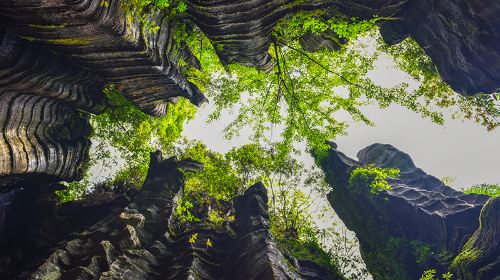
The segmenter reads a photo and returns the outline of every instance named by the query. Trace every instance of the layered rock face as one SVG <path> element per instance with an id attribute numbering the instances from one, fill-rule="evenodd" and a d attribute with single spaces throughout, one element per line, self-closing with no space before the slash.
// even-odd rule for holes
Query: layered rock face
<path id="1" fill-rule="evenodd" d="M 0 119 L 0 187 L 7 186 L 11 189 L 18 187 L 26 180 L 40 183 L 64 180 L 69 181 L 81 178 L 81 168 L 86 159 L 89 143 L 90 127 L 87 119 L 89 113 L 99 113 L 103 100 L 102 89 L 106 83 L 115 83 L 120 91 L 143 111 L 154 116 L 161 116 L 165 114 L 169 103 L 175 103 L 179 97 L 189 98 L 193 103 L 199 105 L 206 100 L 203 94 L 183 77 L 177 64 L 179 57 L 196 64 L 191 53 L 175 37 L 174 32 L 175 22 L 161 14 L 150 14 L 148 20 L 158 24 L 157 32 L 149 32 L 141 27 L 141 21 L 126 16 L 119 1 L 107 1 L 109 6 L 101 5 L 101 0 L 85 1 L 25 1 L 9 0 L 0 2 L 0 102 L 1 106 Z"/>
<path id="2" fill-rule="evenodd" d="M 383 24 L 382 33 L 386 41 L 390 43 L 396 43 L 408 36 L 412 37 L 425 51 L 432 59 L 443 79 L 447 83 L 456 91 L 462 94 L 472 95 L 478 92 L 490 93 L 500 91 L 500 50 L 498 46 L 500 42 L 500 23 L 497 18 L 500 13 L 500 2 L 493 0 L 467 0 L 451 1 L 429 0 L 409 0 L 403 9 L 394 15 L 403 19 L 402 21 L 389 21 Z"/>
<path id="3" fill-rule="evenodd" d="M 334 144 L 327 157 L 322 162 L 322 166 L 332 187 L 329 197 L 332 206 L 349 229 L 354 231 L 360 242 L 363 257 L 370 271 L 375 278 L 386 279 L 417 279 L 425 269 L 436 268 L 445 272 L 453 257 L 457 255 L 467 240 L 479 226 L 478 219 L 480 210 L 489 197 L 481 195 L 464 194 L 444 185 L 441 181 L 416 167 L 409 156 L 390 145 L 374 144 L 358 152 L 358 161 L 349 158 L 337 150 Z M 368 164 L 374 164 L 381 167 L 400 169 L 400 179 L 389 178 L 388 183 L 392 188 L 377 195 L 371 194 L 368 185 L 362 190 L 349 184 L 350 174 L 356 168 Z"/>
<path id="4" fill-rule="evenodd" d="M 500 4 L 494 0 L 481 1 L 397 0 L 385 0 L 369 1 L 365 0 L 345 1 L 341 0 L 319 1 L 210 1 L 187 1 L 189 14 L 193 20 L 210 39 L 221 48 L 216 48 L 223 63 L 236 62 L 270 71 L 272 64 L 268 50 L 272 40 L 272 31 L 279 20 L 299 10 L 309 10 L 325 9 L 339 12 L 348 17 L 370 18 L 374 16 L 395 18 L 382 23 L 382 33 L 386 41 L 391 44 L 397 43 L 410 35 L 426 52 L 431 57 L 444 80 L 456 91 L 462 94 L 471 95 L 481 92 L 490 93 L 500 90 L 500 52 L 497 47 L 500 42 L 500 24 L 496 17 L 500 12 Z M 310 46 L 316 43 L 329 47 L 332 42 L 316 36 L 308 36 L 304 45 Z M 316 48 L 305 48 L 311 50 Z"/>
<path id="5" fill-rule="evenodd" d="M 102 80 L 85 70 L 71 65 L 67 59 L 52 53 L 39 46 L 20 39 L 4 28 L 0 26 L 0 155 L 0 189 L 6 185 L 14 186 L 22 177 L 38 175 L 48 178 L 56 178 L 66 180 L 73 180 L 79 177 L 81 164 L 86 159 L 86 151 L 89 144 L 88 136 L 91 130 L 86 117 L 87 112 L 98 112 L 102 96 L 99 91 L 103 84 Z"/>
<path id="6" fill-rule="evenodd" d="M 154 116 L 161 116 L 165 114 L 169 103 L 175 102 L 179 95 L 188 98 L 197 106 L 207 100 L 197 87 L 187 81 L 180 73 L 177 61 L 182 53 L 173 34 L 174 23 L 167 17 L 159 13 L 149 15 L 149 20 L 156 23 L 159 28 L 156 32 L 149 32 L 141 27 L 141 21 L 126 16 L 118 0 L 107 0 L 108 5 L 101 5 L 102 0 L 85 0 L 75 1 L 53 0 L 49 1 L 33 0 L 8 0 L 0 2 L 0 13 L 4 18 L 4 23 L 13 31 L 24 38 L 41 43 L 50 49 L 69 57 L 75 63 L 89 69 L 104 78 L 106 82 L 116 83 L 121 91 L 144 112 Z"/>
<path id="7" fill-rule="evenodd" d="M 0 252 L 0 278 L 5 279 L 143 279 L 340 279 L 316 264 L 304 264 L 293 267 L 277 248 L 269 228 L 269 218 L 267 212 L 267 195 L 265 187 L 259 183 L 249 188 L 245 193 L 234 200 L 235 221 L 225 225 L 226 229 L 215 230 L 202 223 L 192 225 L 180 232 L 171 229 L 173 220 L 172 211 L 177 197 L 182 194 L 183 178 L 180 168 L 193 170 L 202 167 L 193 161 L 178 161 L 174 158 L 162 160 L 160 153 L 152 154 L 150 168 L 144 187 L 128 202 L 124 204 L 124 197 L 107 193 L 97 193 L 83 201 L 60 208 L 48 206 L 50 200 L 39 193 L 27 196 L 17 195 L 25 203 L 13 203 L 16 208 L 8 212 L 3 234 L 10 237 L 17 231 L 17 238 L 11 238 L 9 243 L 3 243 Z M 18 223 L 13 223 L 12 219 L 21 218 L 23 211 L 26 216 L 39 215 L 22 226 Z M 26 203 L 36 197 L 40 199 Z M 43 211 L 31 213 L 37 209 Z M 77 221 L 73 220 L 77 217 L 82 217 Z M 209 239 L 212 245 L 207 245 Z"/>

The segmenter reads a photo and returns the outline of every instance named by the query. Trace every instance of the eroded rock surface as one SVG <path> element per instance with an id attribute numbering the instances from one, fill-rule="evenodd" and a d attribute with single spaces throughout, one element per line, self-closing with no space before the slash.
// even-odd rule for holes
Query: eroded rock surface
<path id="1" fill-rule="evenodd" d="M 482 209 L 480 217 L 480 226 L 466 244 L 459 255 L 455 259 L 450 269 L 458 279 L 471 280 L 485 280 L 489 279 L 496 280 L 500 279 L 500 197 L 494 197 L 489 200 Z"/>
<path id="2" fill-rule="evenodd" d="M 500 42 L 500 24 L 497 18 L 500 13 L 500 4 L 497 0 L 451 1 L 429 0 L 384 0 L 370 1 L 364 0 L 346 1 L 342 0 L 312 1 L 266 1 L 262 0 L 244 1 L 233 0 L 229 1 L 192 1 L 187 1 L 189 14 L 193 20 L 216 45 L 216 51 L 224 64 L 235 62 L 257 67 L 264 70 L 271 70 L 272 62 L 268 52 L 272 39 L 272 32 L 279 20 L 298 11 L 327 10 L 339 12 L 349 18 L 354 17 L 365 19 L 377 16 L 390 19 L 382 23 L 382 33 L 386 41 L 392 44 L 397 43 L 410 35 L 432 59 L 444 80 L 456 91 L 462 94 L 471 95 L 481 92 L 490 93 L 500 90 L 500 52 L 498 46 Z M 331 48 L 334 43 L 318 36 L 308 36 L 302 44 L 309 50 L 314 51 L 320 46 Z"/>
<path id="3" fill-rule="evenodd" d="M 149 14 L 149 20 L 156 23 L 159 28 L 156 32 L 149 32 L 141 27 L 141 21 L 127 17 L 122 8 L 119 0 L 107 0 L 108 5 L 101 5 L 102 0 L 85 0 L 75 1 L 53 0 L 49 1 L 35 0 L 8 0 L 0 2 L 0 13 L 9 29 L 26 39 L 38 42 L 52 50 L 70 58 L 73 62 L 98 74 L 108 82 L 116 83 L 121 91 L 144 112 L 154 116 L 161 116 L 165 114 L 169 103 L 175 102 L 181 96 L 188 98 L 197 106 L 207 100 L 198 88 L 186 80 L 180 72 L 177 61 L 182 53 L 174 36 L 173 30 L 175 23 L 166 16 L 159 13 Z"/>
<path id="4" fill-rule="evenodd" d="M 393 16 L 401 17 L 403 21 L 388 21 L 383 24 L 382 33 L 388 43 L 396 43 L 408 36 L 412 37 L 425 51 L 432 59 L 443 79 L 447 83 L 456 91 L 462 94 L 472 95 L 478 92 L 490 93 L 500 91 L 500 45 L 500 22 L 498 18 L 500 11 L 500 2 L 495 0 L 462 0 L 452 1 L 430 0 L 409 0 L 402 10 Z"/>
<path id="5" fill-rule="evenodd" d="M 81 165 L 85 160 L 89 141 L 90 127 L 87 120 L 87 112 L 97 113 L 103 96 L 99 91 L 103 84 L 102 80 L 85 70 L 71 65 L 66 58 L 52 53 L 40 46 L 18 38 L 0 25 L 0 179 L 0 189 L 6 185 L 13 186 L 23 177 L 28 175 L 62 180 L 75 180 L 81 175 Z"/>
<path id="6" fill-rule="evenodd" d="M 479 226 L 478 219 L 480 211 L 488 196 L 463 194 L 445 185 L 439 180 L 416 167 L 409 156 L 390 145 L 374 144 L 358 152 L 359 161 L 353 160 L 338 151 L 334 144 L 327 157 L 321 162 L 332 188 L 329 198 L 332 206 L 350 230 L 354 231 L 360 242 L 362 255 L 368 268 L 374 277 L 384 279 L 418 279 L 425 269 L 434 268 L 446 272 L 453 256 L 457 255 L 467 240 Z M 399 179 L 389 178 L 388 182 L 392 188 L 377 195 L 370 194 L 368 184 L 365 189 L 357 189 L 349 184 L 350 174 L 356 168 L 368 164 L 373 164 L 386 168 L 399 168 L 401 172 Z"/>
<path id="7" fill-rule="evenodd" d="M 214 229 L 203 223 L 192 224 L 178 232 L 171 228 L 173 220 L 172 212 L 176 199 L 182 192 L 184 177 L 178 168 L 197 169 L 201 165 L 191 161 L 178 161 L 174 158 L 162 160 L 160 153 L 152 154 L 150 168 L 144 186 L 129 202 L 124 204 L 124 197 L 106 193 L 96 194 L 87 200 L 66 206 L 65 210 L 48 206 L 50 199 L 32 200 L 25 198 L 22 204 L 13 204 L 19 208 L 8 212 L 4 236 L 11 236 L 14 231 L 20 233 L 16 242 L 4 242 L 0 251 L 0 278 L 17 279 L 198 279 L 340 279 L 318 265 L 312 264 L 294 265 L 286 259 L 278 249 L 270 231 L 267 209 L 267 193 L 265 187 L 259 183 L 249 188 L 245 193 L 234 200 L 235 220 L 225 225 L 226 229 Z M 19 225 L 9 223 L 10 215 L 19 215 L 24 211 L 27 216 L 37 209 L 53 209 L 49 215 L 35 213 L 34 218 L 19 229 Z M 27 197 L 33 199 L 46 197 L 38 193 Z M 89 213 L 77 220 L 79 213 Z M 209 239 L 212 245 L 206 245 Z"/>

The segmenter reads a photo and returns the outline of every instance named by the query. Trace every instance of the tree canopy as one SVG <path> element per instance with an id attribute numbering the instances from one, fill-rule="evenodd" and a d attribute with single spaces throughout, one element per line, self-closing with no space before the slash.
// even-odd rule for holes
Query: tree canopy
<path id="1" fill-rule="evenodd" d="M 209 120 L 218 120 L 225 111 L 236 110 L 236 116 L 226 129 L 227 138 L 235 137 L 244 127 L 251 129 L 254 141 L 269 141 L 273 129 L 280 128 L 281 133 L 277 138 L 281 144 L 280 149 L 289 150 L 294 142 L 305 141 L 311 148 L 321 151 L 328 148 L 324 141 L 346 133 L 349 122 L 337 116 L 343 113 L 349 115 L 354 122 L 361 122 L 367 125 L 374 125 L 363 112 L 363 106 L 375 104 L 382 108 L 397 104 L 416 112 L 438 124 L 444 124 L 444 110 L 453 112 L 453 117 L 473 120 L 491 130 L 498 126 L 500 111 L 494 95 L 478 95 L 474 97 L 465 97 L 454 92 L 441 79 L 431 60 L 415 42 L 408 39 L 394 46 L 387 46 L 378 34 L 376 22 L 382 19 L 362 20 L 339 17 L 325 18 L 324 12 L 300 12 L 283 19 L 275 29 L 269 51 L 274 61 L 274 68 L 267 73 L 250 67 L 232 64 L 224 66 L 220 63 L 214 48 L 224 48 L 220 44 L 215 46 L 195 27 L 186 39 L 193 52 L 201 62 L 203 70 L 188 68 L 185 73 L 188 78 L 209 94 L 216 108 Z M 419 86 L 412 92 L 404 82 L 388 88 L 376 84 L 370 77 L 370 71 L 375 69 L 375 62 L 382 52 L 393 57 L 398 67 L 412 77 Z M 304 46 L 308 36 L 319 36 L 336 44 L 335 48 L 325 48 L 310 52 Z"/>
<path id="2" fill-rule="evenodd" d="M 315 224 L 313 216 L 322 212 L 313 211 L 314 205 L 311 195 L 324 196 L 326 192 L 322 173 L 315 169 L 308 169 L 293 156 L 295 143 L 304 142 L 320 156 L 329 148 L 324 142 L 346 133 L 350 122 L 360 122 L 370 126 L 375 124 L 364 114 L 364 106 L 375 105 L 383 109 L 396 104 L 413 111 L 439 125 L 444 123 L 444 111 L 452 111 L 453 117 L 473 120 L 491 131 L 499 125 L 500 108 L 495 100 L 499 95 L 477 95 L 473 97 L 464 97 L 454 92 L 442 81 L 436 68 L 423 49 L 409 38 L 394 46 L 386 46 L 376 28 L 379 21 L 396 19 L 378 18 L 361 20 L 323 11 L 301 12 L 284 17 L 274 29 L 269 51 L 275 65 L 267 72 L 239 64 L 222 65 L 215 51 L 224 49 L 224 45 L 211 42 L 195 25 L 178 17 L 188 9 L 183 1 L 155 0 L 125 0 L 124 5 L 128 17 L 138 18 L 146 32 L 158 32 L 158 27 L 147 14 L 153 10 L 162 10 L 177 19 L 175 34 L 178 44 L 187 46 L 201 63 L 200 70 L 180 57 L 178 65 L 187 79 L 209 95 L 215 108 L 208 121 L 218 121 L 230 110 L 237 112 L 226 130 L 226 138 L 236 137 L 243 129 L 251 129 L 253 143 L 231 149 L 226 155 L 211 151 L 201 142 L 180 141 L 184 125 L 195 116 L 196 109 L 185 99 L 171 105 L 166 116 L 157 118 L 146 115 L 121 95 L 112 84 L 103 91 L 108 101 L 104 112 L 91 118 L 93 130 L 91 155 L 84 180 L 67 184 L 67 189 L 58 193 L 62 202 L 79 198 L 95 186 L 88 170 L 94 167 L 116 171 L 103 184 L 107 186 L 126 185 L 130 187 L 141 187 L 147 172 L 150 152 L 158 149 L 169 155 L 176 155 L 202 162 L 206 168 L 200 172 L 186 173 L 185 192 L 175 211 L 177 218 L 186 223 L 202 221 L 200 211 L 208 210 L 207 219 L 211 226 L 220 227 L 233 216 L 228 202 L 255 182 L 262 181 L 270 193 L 269 210 L 273 235 L 290 251 L 297 255 L 317 256 L 327 254 L 330 262 L 351 262 L 350 257 L 323 251 L 321 243 L 324 238 L 331 238 L 332 230 L 322 230 Z M 378 58 L 383 52 L 393 58 L 397 66 L 412 77 L 418 85 L 413 91 L 404 82 L 388 88 L 377 84 L 370 76 Z M 384 170 L 371 165 L 354 170 L 350 181 L 352 185 L 368 184 L 373 195 L 389 187 L 384 178 L 397 175 L 397 170 Z M 313 37 L 327 43 L 322 48 L 313 48 L 307 43 Z M 473 191 L 495 193 L 495 189 L 480 187 Z M 103 0 L 102 5 L 110 5 Z"/>

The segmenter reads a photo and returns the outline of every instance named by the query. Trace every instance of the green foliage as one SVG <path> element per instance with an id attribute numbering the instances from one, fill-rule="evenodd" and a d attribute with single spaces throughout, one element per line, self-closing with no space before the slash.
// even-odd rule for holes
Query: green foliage
<path id="1" fill-rule="evenodd" d="M 310 261 L 315 263 L 327 269 L 335 275 L 337 276 L 336 279 L 344 279 L 341 275 L 337 264 L 333 262 L 334 258 L 330 253 L 322 249 L 320 244 L 318 242 L 308 241 L 302 241 L 297 239 L 290 238 L 286 239 L 282 239 L 278 240 L 278 246 L 282 252 L 287 253 L 295 258 L 300 261 Z"/>
<path id="2" fill-rule="evenodd" d="M 207 224 L 213 228 L 217 230 L 222 230 L 223 228 L 224 222 L 235 220 L 233 215 L 226 216 L 222 211 L 219 211 L 215 209 L 211 209 L 208 214 Z"/>
<path id="3" fill-rule="evenodd" d="M 127 19 L 129 22 L 138 21 L 142 24 L 142 27 L 145 33 L 156 33 L 160 28 L 158 24 L 152 19 L 152 15 L 156 12 L 160 12 L 169 15 L 172 19 L 186 12 L 187 11 L 187 7 L 186 3 L 182 0 L 121 0 L 121 3 L 127 15 Z"/>
<path id="4" fill-rule="evenodd" d="M 442 80 L 435 66 L 432 61 L 418 44 L 409 37 L 402 42 L 393 46 L 386 45 L 380 37 L 379 39 L 379 48 L 391 55 L 394 59 L 399 68 L 421 83 L 420 87 L 413 93 L 417 97 L 421 98 L 427 106 L 434 104 L 439 107 L 446 108 L 456 108 L 452 117 L 472 120 L 490 130 L 492 130 L 499 126 L 500 107 L 496 101 L 500 99 L 500 93 L 490 95 L 484 94 L 480 94 L 472 96 L 464 96 L 456 93 Z M 442 116 L 438 115 L 431 115 L 435 122 L 442 123 Z"/>
<path id="5" fill-rule="evenodd" d="M 145 114 L 123 96 L 112 84 L 104 90 L 107 100 L 107 107 L 103 113 L 91 117 L 90 122 L 93 129 L 90 159 L 85 168 L 86 174 L 82 181 L 69 184 L 68 190 L 58 192 L 62 202 L 78 199 L 88 190 L 93 187 L 89 177 L 88 170 L 97 166 L 102 170 L 107 169 L 114 170 L 116 174 L 108 178 L 106 184 L 112 186 L 124 184 L 130 187 L 140 187 L 145 179 L 149 164 L 149 153 L 159 149 L 166 153 L 172 153 L 176 140 L 180 138 L 184 124 L 194 117 L 196 108 L 183 98 L 177 105 L 170 105 L 165 116 L 157 118 Z M 125 165 L 120 169 L 119 167 Z"/>
<path id="6" fill-rule="evenodd" d="M 63 190 L 56 191 L 56 195 L 58 196 L 59 200 L 60 203 L 64 203 L 80 199 L 81 198 L 86 194 L 86 189 L 88 182 L 74 181 L 76 182 L 64 183 L 62 184 L 65 185 L 65 189 Z"/>
<path id="7" fill-rule="evenodd" d="M 416 262 L 417 264 L 421 264 L 425 263 L 430 259 L 431 255 L 431 249 L 429 245 L 422 242 L 418 240 L 414 240 L 410 242 L 410 244 L 414 249 L 415 254 L 417 257 Z"/>
<path id="8" fill-rule="evenodd" d="M 421 277 L 420 280 L 437 280 L 441 279 L 446 280 L 451 280 L 453 275 L 449 272 L 442 274 L 441 278 L 437 278 L 436 276 L 436 272 L 437 273 L 435 269 L 429 269 L 431 270 L 426 270 Z"/>
<path id="9" fill-rule="evenodd" d="M 175 210 L 174 215 L 180 222 L 185 223 L 198 222 L 201 220 L 193 215 L 192 215 L 191 211 L 194 206 L 193 205 L 189 200 L 182 199 L 179 199 L 176 206 Z"/>
<path id="10" fill-rule="evenodd" d="M 222 200 L 227 201 L 231 199 L 239 193 L 241 184 L 237 173 L 232 168 L 227 159 L 221 154 L 208 150 L 205 145 L 200 142 L 190 142 L 181 154 L 181 158 L 189 158 L 204 164 L 204 170 L 197 172 L 189 172 L 186 174 L 185 191 L 187 195 L 195 193 L 202 194 L 198 196 L 207 201 L 200 201 L 200 203 L 209 203 L 211 202 L 205 199 L 209 197 L 218 200 Z"/>
<path id="11" fill-rule="evenodd" d="M 395 178 L 399 177 L 399 169 L 385 168 L 381 168 L 374 165 L 366 165 L 366 166 L 355 168 L 351 173 L 349 180 L 349 185 L 354 188 L 361 189 L 369 187 L 370 193 L 374 195 L 378 195 L 382 191 L 391 189 L 391 187 L 386 180 L 389 177 Z"/>
<path id="12" fill-rule="evenodd" d="M 498 196 L 500 195 L 500 185 L 498 184 L 479 184 L 481 185 L 477 185 L 461 190 L 465 193 L 470 194 L 481 194 L 486 195 L 491 197 Z"/>
<path id="13" fill-rule="evenodd" d="M 362 35 L 376 27 L 376 22 L 380 19 L 376 18 L 368 20 L 359 20 L 355 18 L 347 18 L 341 14 L 329 15 L 326 10 L 316 10 L 308 12 L 306 11 L 301 11 L 289 16 L 280 22 L 274 31 L 274 34 L 277 38 L 291 40 L 297 40 L 309 32 L 318 35 L 324 35 L 329 31 L 331 31 L 337 35 L 337 38 L 354 39 L 359 36 Z"/>
<path id="14" fill-rule="evenodd" d="M 198 237 L 198 233 L 193 233 L 195 234 L 191 235 L 188 241 L 189 243 L 193 245 L 196 241 Z"/>

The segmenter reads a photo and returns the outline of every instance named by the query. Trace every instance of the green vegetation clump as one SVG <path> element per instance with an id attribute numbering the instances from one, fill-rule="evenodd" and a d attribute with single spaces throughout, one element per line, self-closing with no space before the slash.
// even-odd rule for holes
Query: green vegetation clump
<path id="1" fill-rule="evenodd" d="M 357 189 L 365 188 L 367 185 L 371 194 L 376 195 L 385 190 L 390 190 L 391 187 L 386 180 L 389 177 L 395 178 L 399 177 L 399 169 L 385 168 L 381 168 L 371 164 L 365 166 L 354 169 L 351 173 L 349 180 L 349 185 Z"/>
<path id="2" fill-rule="evenodd" d="M 345 279 L 340 272 L 338 264 L 333 262 L 334 256 L 330 253 L 324 250 L 318 242 L 310 241 L 303 241 L 296 239 L 291 238 L 289 239 L 282 239 L 278 240 L 278 248 L 283 252 L 287 253 L 291 256 L 295 258 L 299 261 L 309 261 L 319 265 L 325 268 L 337 277 L 334 279 Z"/>
<path id="3" fill-rule="evenodd" d="M 500 185 L 498 184 L 479 184 L 481 185 L 477 185 L 461 190 L 465 193 L 470 194 L 481 194 L 486 195 L 492 197 L 496 196 L 500 196 Z"/>
<path id="4" fill-rule="evenodd" d="M 209 216 L 213 215 L 212 220 L 217 223 L 217 217 L 230 217 L 231 213 L 225 204 L 235 197 L 241 194 L 250 186 L 260 181 L 268 188 L 269 198 L 269 211 L 273 233 L 278 238 L 291 237 L 298 238 L 302 236 L 311 235 L 313 224 L 311 220 L 311 215 L 307 210 L 312 203 L 311 196 L 313 192 L 325 191 L 326 187 L 321 173 L 317 170 L 309 170 L 288 154 L 281 157 L 271 151 L 256 144 L 250 144 L 234 148 L 224 155 L 208 150 L 205 145 L 200 142 L 189 142 L 180 153 L 180 157 L 192 159 L 204 164 L 204 170 L 197 172 L 187 172 L 185 181 L 184 198 L 189 200 L 199 208 L 211 209 Z M 306 190 L 311 190 L 307 194 Z"/>
<path id="5" fill-rule="evenodd" d="M 166 154 L 172 154 L 176 140 L 180 138 L 185 123 L 194 117 L 196 108 L 185 99 L 180 100 L 177 105 L 170 105 L 165 116 L 159 118 L 150 116 L 141 111 L 121 94 L 114 85 L 110 85 L 104 90 L 107 100 L 107 105 L 103 113 L 91 116 L 90 122 L 93 129 L 91 137 L 92 143 L 89 160 L 84 168 L 85 175 L 83 180 L 76 182 L 66 183 L 67 189 L 57 192 L 62 203 L 82 198 L 85 193 L 95 187 L 90 177 L 89 169 L 97 165 L 101 172 L 107 169 L 115 170 L 116 175 L 107 178 L 105 185 L 110 186 L 125 185 L 136 188 L 141 187 L 146 176 L 149 165 L 149 154 L 157 150 L 161 150 Z"/>
<path id="6" fill-rule="evenodd" d="M 441 280 L 439 279 L 447 280 L 451 280 L 453 275 L 449 272 L 446 273 L 441 275 L 441 278 L 437 278 L 436 276 L 436 272 L 437 273 L 435 269 L 429 269 L 431 270 L 426 270 L 421 277 L 420 280 Z"/>

